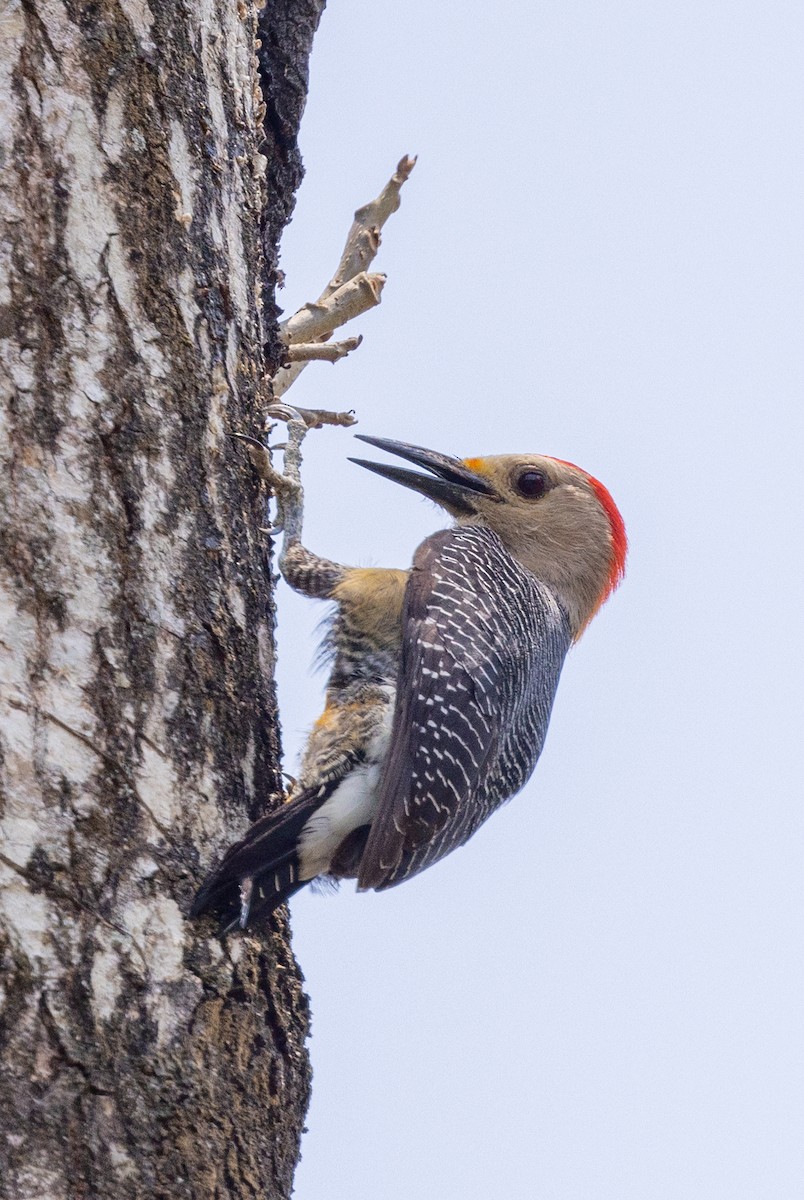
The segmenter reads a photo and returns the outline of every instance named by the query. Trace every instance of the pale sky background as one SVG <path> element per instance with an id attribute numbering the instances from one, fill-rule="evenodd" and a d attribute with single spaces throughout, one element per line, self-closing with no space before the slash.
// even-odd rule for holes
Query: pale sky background
<path id="1" fill-rule="evenodd" d="M 804 5 L 787 3 L 514 0 L 392 4 L 331 0 L 317 40 L 301 142 L 308 172 L 283 249 L 286 311 L 317 295 L 336 265 L 354 208 L 375 195 L 405 151 L 420 155 L 376 264 L 389 275 L 382 306 L 355 324 L 366 341 L 345 363 L 312 365 L 287 398 L 312 406 L 357 409 L 361 430 L 459 454 L 535 450 L 578 462 L 609 485 L 626 518 L 632 546 L 627 580 L 567 661 L 544 754 L 531 784 L 464 848 L 405 886 L 381 895 L 298 896 L 292 903 L 294 942 L 312 999 L 314 1091 L 296 1193 L 298 1200 L 793 1200 L 804 1197 L 804 1005 L 802 524 Z M 347 463 L 346 455 L 366 452 L 345 430 L 321 430 L 306 442 L 307 544 L 350 563 L 406 566 L 421 539 L 445 522 L 434 506 Z M 310 668 L 323 607 L 281 589 L 280 690 L 288 770 L 319 707 L 324 679 Z"/>

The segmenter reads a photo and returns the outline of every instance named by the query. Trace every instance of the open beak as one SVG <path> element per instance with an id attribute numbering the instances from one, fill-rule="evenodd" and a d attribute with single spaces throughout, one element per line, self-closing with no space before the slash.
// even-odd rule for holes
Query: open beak
<path id="1" fill-rule="evenodd" d="M 355 435 L 360 440 L 404 459 L 432 473 L 426 476 L 394 465 L 379 464 L 355 458 L 349 460 L 385 478 L 395 481 L 424 495 L 456 514 L 471 514 L 477 512 L 476 499 L 480 497 L 499 499 L 494 488 L 480 475 L 468 469 L 459 459 L 405 443 L 386 439 Z"/>

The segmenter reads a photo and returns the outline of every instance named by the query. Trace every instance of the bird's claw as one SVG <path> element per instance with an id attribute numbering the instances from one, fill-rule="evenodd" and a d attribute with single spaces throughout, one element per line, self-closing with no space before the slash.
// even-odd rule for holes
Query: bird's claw
<path id="1" fill-rule="evenodd" d="M 289 423 L 292 422 L 298 422 L 306 425 L 304 418 L 298 410 L 286 404 L 277 401 L 269 405 L 266 409 L 266 416 Z"/>
<path id="2" fill-rule="evenodd" d="M 264 443 L 253 437 L 240 433 L 234 432 L 229 435 L 232 439 L 242 441 L 253 447 L 257 448 L 264 451 L 269 452 L 271 448 Z"/>
<path id="3" fill-rule="evenodd" d="M 275 492 L 280 485 L 280 481 L 284 478 L 272 465 L 271 448 L 261 441 L 251 436 L 233 432 L 230 436 L 235 440 L 242 442 L 245 446 L 252 465 L 261 477 Z"/>

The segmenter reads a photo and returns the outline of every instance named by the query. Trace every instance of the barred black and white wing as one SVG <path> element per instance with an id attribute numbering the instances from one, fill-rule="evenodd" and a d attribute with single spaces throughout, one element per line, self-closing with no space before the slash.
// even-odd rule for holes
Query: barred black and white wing
<path id="1" fill-rule="evenodd" d="M 550 590 L 516 562 L 493 531 L 479 526 L 464 526 L 432 535 L 418 549 L 408 583 L 403 614 L 403 642 L 393 727 L 380 787 L 378 807 L 361 861 L 358 885 L 361 889 L 389 887 L 404 881 L 463 844 L 489 815 L 523 786 L 535 767 L 543 745 L 559 676 L 571 639 L 568 618 Z"/>

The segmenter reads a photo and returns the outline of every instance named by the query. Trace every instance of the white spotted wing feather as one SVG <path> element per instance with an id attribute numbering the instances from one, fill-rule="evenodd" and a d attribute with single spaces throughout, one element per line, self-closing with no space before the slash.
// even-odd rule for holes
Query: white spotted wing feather
<path id="1" fill-rule="evenodd" d="M 407 587 L 403 617 L 403 646 L 390 748 L 383 769 L 377 811 L 361 861 L 359 887 L 381 889 L 401 882 L 462 845 L 498 806 L 519 790 L 532 773 L 542 748 L 561 668 L 571 639 L 567 617 L 550 590 L 513 559 L 496 534 L 484 527 L 466 526 L 432 535 L 418 549 Z"/>

